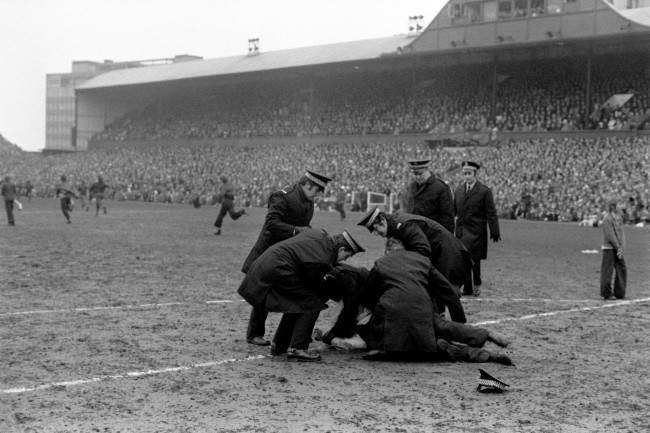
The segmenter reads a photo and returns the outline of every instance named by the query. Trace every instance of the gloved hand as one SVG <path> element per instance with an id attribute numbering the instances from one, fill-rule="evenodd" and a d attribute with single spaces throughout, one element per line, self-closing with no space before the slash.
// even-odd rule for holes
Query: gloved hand
<path id="1" fill-rule="evenodd" d="M 500 235 L 496 234 L 498 235 L 492 234 L 491 236 L 491 240 L 496 243 L 497 241 L 498 243 L 501 239 Z"/>

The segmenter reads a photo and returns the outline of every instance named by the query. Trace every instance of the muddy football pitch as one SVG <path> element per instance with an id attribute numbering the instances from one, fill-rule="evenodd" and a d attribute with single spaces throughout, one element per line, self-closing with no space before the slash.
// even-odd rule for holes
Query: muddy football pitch
<path id="1" fill-rule="evenodd" d="M 650 228 L 626 227 L 629 282 L 626 299 L 603 301 L 599 296 L 601 230 L 572 224 L 500 220 L 503 242 L 489 245 L 488 261 L 483 262 L 484 282 L 480 298 L 463 298 L 469 323 L 497 330 L 513 339 L 507 351 L 516 365 L 511 367 L 494 364 L 364 361 L 359 353 L 337 352 L 315 341 L 310 348 L 322 351 L 322 363 L 296 363 L 268 356 L 268 349 L 247 344 L 244 337 L 250 307 L 235 293 L 242 276 L 239 270 L 263 223 L 265 209 L 254 209 L 235 223 L 227 217 L 221 237 L 212 234 L 218 208 L 108 201 L 108 215 L 74 209 L 71 224 L 66 224 L 55 199 L 24 202 L 24 209 L 16 214 L 16 227 L 0 224 L 0 432 L 526 432 L 650 432 L 650 259 Z M 344 222 L 334 212 L 316 212 L 312 224 L 334 233 L 346 228 L 369 252 L 354 257 L 349 263 L 369 267 L 383 252 L 383 242 L 356 224 L 362 214 L 350 213 Z M 504 394 L 478 394 L 479 366 L 511 386 Z M 320 317 L 316 327 L 327 328 L 338 311 L 333 303 Z M 267 337 L 272 336 L 280 315 L 271 314 L 267 323 Z"/>

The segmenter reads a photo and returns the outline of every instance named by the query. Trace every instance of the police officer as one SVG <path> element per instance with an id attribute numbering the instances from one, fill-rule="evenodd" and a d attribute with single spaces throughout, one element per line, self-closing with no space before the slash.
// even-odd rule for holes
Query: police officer
<path id="1" fill-rule="evenodd" d="M 365 251 L 345 230 L 340 234 L 330 236 L 324 230 L 306 229 L 296 236 L 277 243 L 269 248 L 253 262 L 237 292 L 254 307 L 266 311 L 280 312 L 284 313 L 276 331 L 270 353 L 275 356 L 287 354 L 287 358 L 302 361 L 320 361 L 320 355 L 307 351 L 314 326 L 321 310 L 326 308 L 325 302 L 329 297 L 323 287 L 324 276 L 337 264 L 357 253 Z"/>
<path id="2" fill-rule="evenodd" d="M 465 161 L 461 163 L 463 182 L 455 191 L 454 200 L 454 207 L 456 218 L 455 234 L 463 243 L 471 253 L 473 262 L 472 269 L 475 297 L 480 294 L 481 277 L 480 260 L 487 259 L 488 239 L 488 226 L 492 242 L 501 241 L 499 225 L 491 189 L 477 180 L 477 172 L 480 166 L 477 162 Z"/>
<path id="3" fill-rule="evenodd" d="M 406 193 L 407 199 L 405 207 L 406 212 L 426 217 L 439 223 L 453 234 L 454 228 L 454 215 L 451 189 L 444 181 L 432 174 L 429 168 L 430 160 L 415 160 L 408 161 L 415 180 L 408 185 Z"/>
<path id="4" fill-rule="evenodd" d="M 417 215 L 400 212 L 389 214 L 383 212 L 378 208 L 374 208 L 365 215 L 358 225 L 366 227 L 370 232 L 385 237 L 393 237 L 399 239 L 404 245 L 406 249 L 415 251 L 429 257 L 432 263 L 455 287 L 458 291 L 469 280 L 471 293 L 471 255 L 463 243 L 436 221 Z"/>
<path id="5" fill-rule="evenodd" d="M 332 179 L 309 170 L 292 186 L 273 193 L 269 196 L 268 210 L 263 227 L 255 244 L 248 255 L 242 267 L 242 272 L 247 273 L 255 261 L 259 257 L 271 246 L 279 242 L 292 237 L 309 228 L 314 210 L 314 200 L 318 195 L 323 193 L 328 183 Z M 263 305 L 254 305 L 249 321 L 246 338 L 249 343 L 257 345 L 270 345 L 269 341 L 264 339 L 266 318 L 268 314 Z"/>
<path id="6" fill-rule="evenodd" d="M 455 293 L 457 299 L 460 294 L 460 289 L 471 276 L 471 258 L 469 253 L 460 241 L 438 223 L 425 217 L 405 213 L 387 214 L 376 208 L 367 213 L 358 225 L 366 227 L 371 233 L 375 233 L 383 237 L 398 239 L 404 246 L 406 250 L 416 252 L 428 258 L 434 267 L 431 277 L 436 279 L 436 284 Z M 446 302 L 450 299 L 436 299 L 439 311 L 444 313 L 444 307 L 447 306 L 453 321 L 464 323 L 466 318 L 461 302 Z"/>

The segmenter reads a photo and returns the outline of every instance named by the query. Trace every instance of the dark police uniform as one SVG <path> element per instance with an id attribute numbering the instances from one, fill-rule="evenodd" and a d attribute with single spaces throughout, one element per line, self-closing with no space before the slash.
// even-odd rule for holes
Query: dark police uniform
<path id="1" fill-rule="evenodd" d="M 427 258 L 413 251 L 397 250 L 390 253 L 376 261 L 360 298 L 362 304 L 370 308 L 373 312 L 365 338 L 368 348 L 391 352 L 403 352 L 435 353 L 437 350 L 433 319 L 434 311 L 427 288 L 430 280 L 429 273 L 433 268 Z"/>
<path id="2" fill-rule="evenodd" d="M 268 210 L 264 224 L 256 242 L 246 258 L 242 267 L 242 272 L 247 273 L 255 261 L 259 257 L 270 247 L 279 242 L 290 238 L 310 227 L 310 223 L 314 213 L 314 203 L 305 194 L 301 185 L 297 183 L 292 186 L 271 194 L 268 204 Z M 247 330 L 247 339 L 250 343 L 253 339 L 263 337 L 265 333 L 265 323 L 268 313 L 262 306 L 253 306 Z M 320 186 L 324 189 L 326 185 L 331 179 L 308 170 L 304 176 L 315 184 Z"/>
<path id="3" fill-rule="evenodd" d="M 455 213 L 457 217 L 456 223 L 455 236 L 461 240 L 472 255 L 474 284 L 481 285 L 480 260 L 487 258 L 488 240 L 488 225 L 490 231 L 490 235 L 493 240 L 500 240 L 500 230 L 492 193 L 490 189 L 480 182 L 476 181 L 468 193 L 465 184 L 459 186 L 455 191 L 454 204 Z"/>
<path id="4" fill-rule="evenodd" d="M 407 201 L 406 212 L 426 217 L 437 222 L 447 229 L 449 232 L 453 233 L 454 227 L 454 218 L 452 196 L 451 190 L 447 184 L 432 174 L 426 181 L 420 184 L 414 181 L 410 183 L 407 189 L 407 195 L 409 198 Z"/>
<path id="5" fill-rule="evenodd" d="M 397 226 L 397 231 L 401 234 L 397 236 L 407 249 L 412 249 L 407 246 L 420 236 L 412 226 L 417 226 L 426 237 L 430 248 L 429 256 L 433 265 L 458 289 L 464 285 L 464 293 L 471 292 L 471 255 L 461 241 L 454 237 L 453 233 L 437 222 L 421 216 L 398 212 L 392 216 Z"/>
<path id="6" fill-rule="evenodd" d="M 323 277 L 332 270 L 338 259 L 338 251 L 332 238 L 323 230 L 307 229 L 296 236 L 273 245 L 258 257 L 249 269 L 238 290 L 239 294 L 255 308 L 266 311 L 284 313 L 274 337 L 274 350 L 279 353 L 285 352 L 289 347 L 299 350 L 306 350 L 311 340 L 311 333 L 321 310 L 327 308 L 325 301 L 329 298 L 322 287 Z"/>
<path id="7" fill-rule="evenodd" d="M 363 334 L 370 348 L 389 351 L 419 352 L 424 345 L 424 352 L 440 351 L 443 359 L 461 360 L 471 362 L 486 362 L 486 354 L 480 349 L 489 339 L 489 333 L 486 329 L 449 321 L 432 312 L 429 299 L 437 289 L 429 285 L 426 269 L 431 267 L 421 255 L 403 250 L 389 252 L 384 258 L 377 261 L 372 271 L 347 265 L 340 265 L 336 267 L 326 284 L 329 291 L 343 294 L 344 304 L 335 324 L 322 338 L 325 343 L 331 344 L 333 338 L 350 338 L 356 333 Z M 356 317 L 362 301 L 367 308 L 375 305 L 375 313 L 378 317 L 372 319 L 368 325 L 357 326 Z M 461 343 L 462 346 L 437 343 L 441 340 Z M 436 350 L 430 345 L 431 338 L 436 338 Z M 431 312 L 433 320 L 430 322 L 428 317 L 424 312 Z M 431 323 L 433 328 L 433 336 L 427 327 Z M 429 293 L 423 298 L 423 288 Z M 488 360 L 495 360 L 490 354 Z"/>
<path id="8" fill-rule="evenodd" d="M 383 213 L 387 223 L 387 237 L 398 239 L 403 245 L 406 250 L 417 252 L 428 258 L 436 271 L 435 275 L 438 280 L 438 284 L 452 287 L 456 294 L 460 295 L 460 285 L 471 285 L 471 259 L 469 253 L 459 240 L 457 239 L 440 224 L 422 216 L 398 212 L 392 215 Z M 462 305 L 458 304 L 459 308 L 444 303 L 443 299 L 436 299 L 438 309 L 443 313 L 445 304 L 449 309 L 452 320 L 464 323 L 466 319 Z M 372 231 L 374 222 L 381 212 L 376 208 L 368 213 L 358 224 L 364 226 Z"/>
<path id="9" fill-rule="evenodd" d="M 256 242 L 246 259 L 242 267 L 242 272 L 247 273 L 253 262 L 267 249 L 276 243 L 289 238 L 293 236 L 302 229 L 309 227 L 314 211 L 314 203 L 305 196 L 301 186 L 295 183 L 293 186 L 274 193 L 269 197 L 268 210 L 264 224 Z"/>

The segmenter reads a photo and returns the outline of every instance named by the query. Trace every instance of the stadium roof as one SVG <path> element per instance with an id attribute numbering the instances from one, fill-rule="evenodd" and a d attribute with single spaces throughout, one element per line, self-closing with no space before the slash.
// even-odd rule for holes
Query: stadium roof
<path id="1" fill-rule="evenodd" d="M 650 27 L 650 7 L 644 7 L 646 8 L 626 9 L 623 10 L 619 9 L 614 9 L 625 18 L 638 24 L 643 26 Z"/>
<path id="2" fill-rule="evenodd" d="M 185 79 L 271 70 L 336 63 L 377 59 L 384 55 L 396 53 L 398 48 L 407 44 L 413 40 L 406 35 L 398 35 L 390 37 L 274 51 L 260 53 L 253 55 L 245 55 L 202 60 L 197 60 L 154 66 L 149 66 L 116 70 L 105 73 L 91 79 L 76 88 L 80 90 L 161 82 Z"/>

